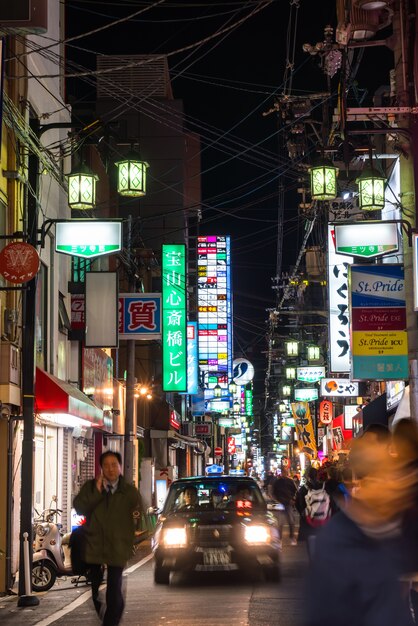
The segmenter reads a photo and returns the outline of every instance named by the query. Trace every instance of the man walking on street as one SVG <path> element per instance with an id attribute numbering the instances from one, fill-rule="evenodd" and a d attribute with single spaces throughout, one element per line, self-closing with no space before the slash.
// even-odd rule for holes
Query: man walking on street
<path id="1" fill-rule="evenodd" d="M 294 503 L 297 490 L 294 481 L 289 477 L 289 473 L 287 469 L 282 469 L 281 475 L 275 479 L 272 485 L 272 493 L 275 500 L 282 505 L 282 509 L 278 511 L 278 517 L 280 536 L 283 541 L 283 529 L 286 522 L 289 524 L 289 535 L 291 545 L 296 545 L 295 532 L 294 509 Z"/>
<path id="2" fill-rule="evenodd" d="M 134 511 L 139 508 L 140 502 L 139 491 L 132 485 L 127 483 L 122 475 L 121 456 L 118 452 L 106 451 L 100 457 L 101 475 L 97 478 L 86 482 L 74 500 L 74 507 L 78 514 L 86 516 L 84 558 L 89 567 L 92 584 L 92 597 L 97 613 L 101 616 L 104 609 L 103 626 L 118 626 L 124 609 L 124 600 L 122 590 L 122 572 L 132 553 L 134 534 Z M 103 580 L 103 565 L 107 565 L 106 607 L 104 607 L 99 599 L 99 588 Z"/>

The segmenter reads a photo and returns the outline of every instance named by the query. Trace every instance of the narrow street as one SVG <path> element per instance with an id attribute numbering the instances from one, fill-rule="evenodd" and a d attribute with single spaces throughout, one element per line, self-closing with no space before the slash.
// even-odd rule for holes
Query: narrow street
<path id="1" fill-rule="evenodd" d="M 153 564 L 148 544 L 144 544 L 128 569 L 126 610 L 123 621 L 123 625 L 160 626 L 170 625 L 175 626 L 297 626 L 301 625 L 302 607 L 301 601 L 304 570 L 306 566 L 305 546 L 285 546 L 283 552 L 283 578 L 281 583 L 266 583 L 261 576 L 245 577 L 239 574 L 229 575 L 194 574 L 187 576 L 179 574 L 172 575 L 170 587 L 156 586 L 153 581 Z M 17 598 L 7 598 L 0 602 L 0 623 L 4 626 L 13 626 L 23 623 L 27 626 L 93 626 L 99 623 L 90 601 L 90 589 L 83 585 L 76 589 L 69 579 L 58 582 L 48 593 L 40 594 L 40 605 L 32 609 L 17 609 Z"/>

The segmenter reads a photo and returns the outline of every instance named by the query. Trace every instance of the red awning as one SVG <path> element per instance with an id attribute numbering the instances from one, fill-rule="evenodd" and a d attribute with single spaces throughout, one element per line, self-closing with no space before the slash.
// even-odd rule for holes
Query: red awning
<path id="1" fill-rule="evenodd" d="M 84 419 L 90 422 L 95 426 L 100 427 L 104 427 L 104 420 L 103 411 L 96 406 L 84 393 L 74 386 L 61 380 L 37 367 L 36 369 L 35 392 L 35 411 L 38 413 L 52 413 L 67 414 Z"/>

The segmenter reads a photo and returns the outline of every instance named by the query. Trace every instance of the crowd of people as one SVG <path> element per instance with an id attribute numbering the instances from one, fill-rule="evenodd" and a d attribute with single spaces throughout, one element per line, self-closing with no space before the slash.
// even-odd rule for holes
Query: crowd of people
<path id="1" fill-rule="evenodd" d="M 409 626 L 418 622 L 418 431 L 414 421 L 404 419 L 399 422 L 391 433 L 385 426 L 373 424 L 358 438 L 353 440 L 349 455 L 343 464 L 329 463 L 318 469 L 309 465 L 299 487 L 284 469 L 279 477 L 268 477 L 264 484 L 268 497 L 279 503 L 278 517 L 282 535 L 284 526 L 288 524 L 290 545 L 306 541 L 309 560 L 304 598 L 307 626 L 353 626 L 384 626 L 388 625 Z"/>

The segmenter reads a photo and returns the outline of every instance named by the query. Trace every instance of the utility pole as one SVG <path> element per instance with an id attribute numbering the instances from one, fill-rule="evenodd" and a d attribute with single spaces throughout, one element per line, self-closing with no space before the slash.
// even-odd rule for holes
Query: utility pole
<path id="1" fill-rule="evenodd" d="M 127 362 L 125 412 L 124 458 L 124 477 L 129 482 L 135 482 L 134 470 L 135 466 L 134 459 L 134 454 L 135 448 L 134 443 L 136 435 L 135 413 L 134 409 L 135 395 L 135 340 L 127 340 Z M 132 251 L 132 216 L 128 216 L 128 239 L 127 244 L 129 257 L 130 261 L 128 270 L 129 274 L 129 293 L 135 292 L 135 274 L 133 266 Z"/>
<path id="2" fill-rule="evenodd" d="M 23 432 L 21 474 L 20 533 L 18 606 L 35 606 L 39 604 L 39 599 L 31 594 L 31 584 L 27 590 L 25 582 L 28 576 L 31 582 L 32 572 L 32 554 L 33 534 L 32 530 L 33 516 L 33 468 L 34 446 L 34 403 L 35 381 L 35 320 L 36 298 L 36 277 L 27 283 L 26 289 L 23 290 L 22 307 L 23 314 L 22 359 Z M 36 248 L 37 242 L 38 216 L 38 186 L 39 158 L 31 151 L 28 158 L 28 181 L 30 188 L 27 198 L 27 221 L 23 230 L 28 233 L 27 242 Z M 32 129 L 39 137 L 39 125 L 38 120 L 32 119 L 30 123 Z M 24 536 L 28 543 L 29 559 L 26 550 L 26 560 Z M 25 561 L 29 571 L 25 571 Z"/>

